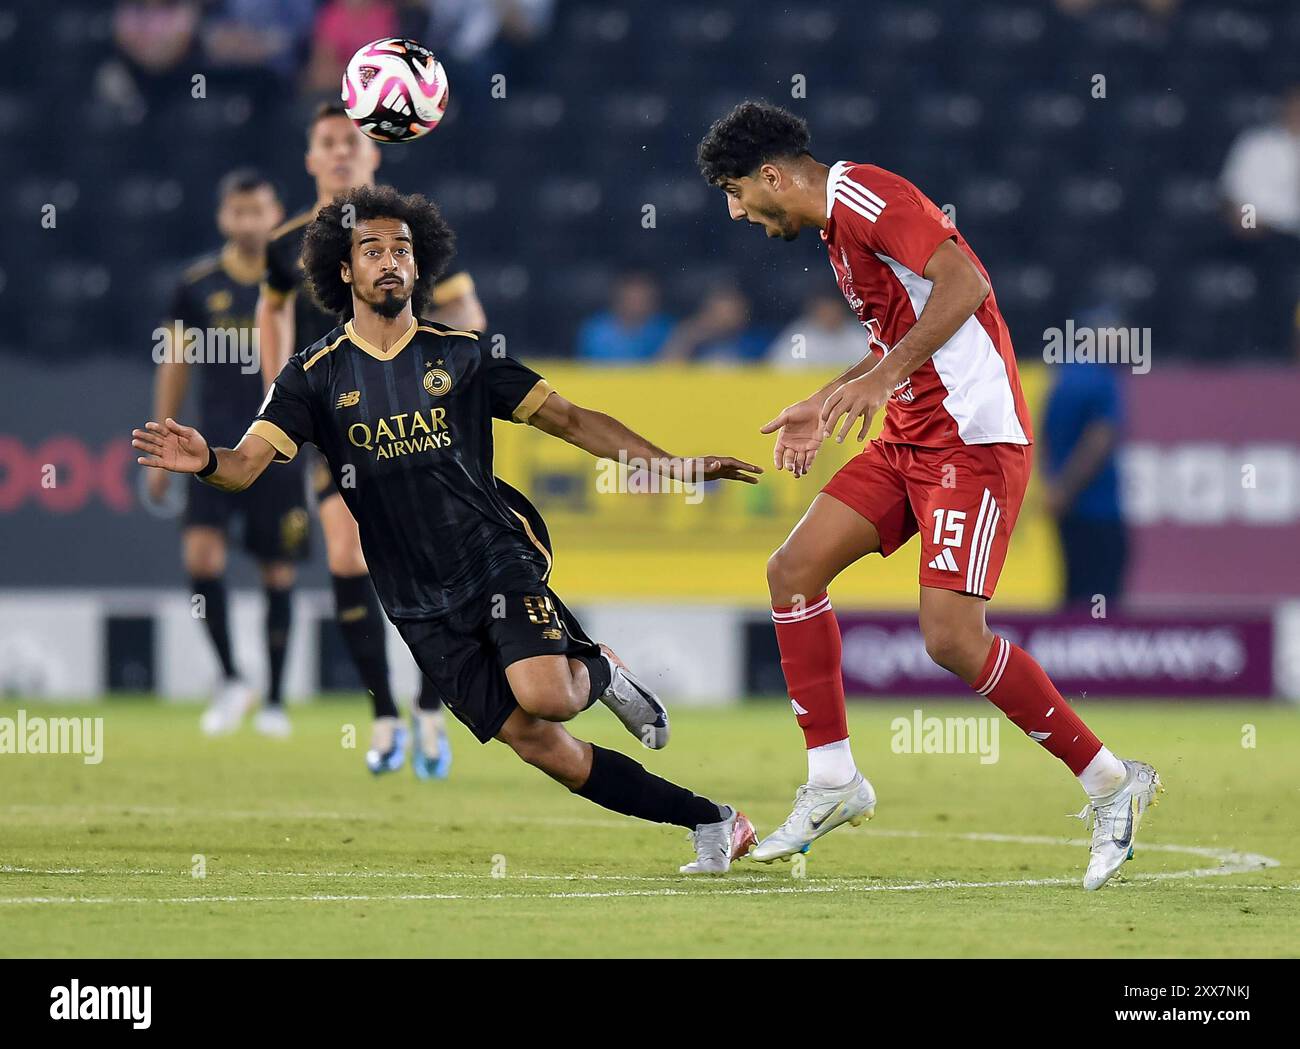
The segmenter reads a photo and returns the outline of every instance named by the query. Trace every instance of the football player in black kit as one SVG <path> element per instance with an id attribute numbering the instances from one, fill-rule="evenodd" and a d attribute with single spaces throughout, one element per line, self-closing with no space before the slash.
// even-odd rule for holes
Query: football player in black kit
<path id="1" fill-rule="evenodd" d="M 317 202 L 277 228 L 268 249 L 267 270 L 257 308 L 265 382 L 270 385 L 295 347 L 316 340 L 336 326 L 338 319 L 322 311 L 302 285 L 301 251 L 306 226 L 321 207 L 346 190 L 373 184 L 381 153 L 376 144 L 360 132 L 339 104 L 321 104 L 308 125 L 305 167 L 315 182 Z M 365 756 L 368 769 L 375 774 L 398 771 L 405 760 L 407 739 L 391 689 L 383 620 L 362 552 L 356 523 L 325 464 L 313 455 L 310 472 L 326 547 L 339 630 L 371 700 L 373 720 L 370 745 Z M 443 779 L 450 769 L 451 751 L 437 694 L 426 677 L 417 699 L 413 726 L 417 734 L 411 766 L 421 779 Z M 459 272 L 442 277 L 431 290 L 425 317 L 459 328 L 481 330 L 486 322 L 469 273 Z"/>
<path id="2" fill-rule="evenodd" d="M 176 292 L 161 343 L 166 349 L 155 378 L 154 411 L 159 418 L 178 414 L 192 379 L 197 378 L 197 412 L 205 432 L 218 441 L 236 440 L 264 394 L 254 334 L 254 310 L 264 269 L 266 246 L 283 213 L 273 185 L 258 173 L 245 169 L 231 172 L 219 183 L 216 222 L 226 242 L 220 252 L 196 262 L 186 272 Z M 290 625 L 295 563 L 306 555 L 309 523 L 303 474 L 296 466 L 265 488 L 233 495 L 197 485 L 187 493 L 182 536 L 182 556 L 220 667 L 221 681 L 200 723 L 205 733 L 216 735 L 235 730 L 254 700 L 253 691 L 237 668 L 230 637 L 225 571 L 228 533 L 234 520 L 240 523 L 243 547 L 259 562 L 266 601 L 267 685 L 265 700 L 253 722 L 258 731 L 269 736 L 286 736 L 291 728 L 282 706 L 282 682 Z M 149 496 L 161 502 L 171 477 L 160 472 L 149 474 Z"/>
<path id="3" fill-rule="evenodd" d="M 474 333 L 419 320 L 431 288 L 453 252 L 453 234 L 431 202 L 382 187 L 348 191 L 322 210 L 306 231 L 303 257 L 308 283 L 321 305 L 347 322 L 289 359 L 236 448 L 212 448 L 198 431 L 168 418 L 132 432 L 141 465 L 188 474 L 225 491 L 244 491 L 273 461 L 291 462 L 303 443 L 313 443 L 324 455 L 343 495 L 359 524 L 363 550 L 384 609 L 448 708 L 484 743 L 495 738 L 576 794 L 615 812 L 691 829 L 697 856 L 682 873 L 722 873 L 754 843 L 754 830 L 743 814 L 655 776 L 627 756 L 577 739 L 563 725 L 599 700 L 645 745 L 658 750 L 669 742 L 668 712 L 607 648 L 593 643 L 547 584 L 552 554 L 538 531 L 536 509 L 514 510 L 493 474 L 492 419 L 526 423 L 605 459 L 640 459 L 671 478 L 697 483 L 718 478 L 755 483 L 761 468 L 722 456 L 676 459 L 605 414 L 573 405 L 518 360 L 494 354 Z"/>

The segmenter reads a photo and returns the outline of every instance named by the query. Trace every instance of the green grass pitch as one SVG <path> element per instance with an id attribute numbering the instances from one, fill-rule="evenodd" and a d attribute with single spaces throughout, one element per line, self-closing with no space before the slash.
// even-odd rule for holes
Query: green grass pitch
<path id="1" fill-rule="evenodd" d="M 1169 790 L 1143 826 L 1125 880 L 1088 895 L 1078 884 L 1087 858 L 1082 824 L 1066 818 L 1084 799 L 1065 769 L 1004 722 L 998 762 L 982 765 L 976 755 L 895 754 L 890 719 L 911 714 L 914 704 L 857 704 L 850 713 L 855 755 L 881 798 L 875 820 L 858 830 L 843 827 L 814 845 L 805 865 L 740 863 L 726 878 L 699 880 L 675 872 L 692 855 L 683 830 L 625 820 L 568 794 L 495 744 L 482 748 L 455 725 L 456 762 L 449 782 L 420 783 L 407 770 L 375 780 L 362 766 L 369 719 L 361 702 L 324 702 L 293 710 L 294 736 L 286 741 L 263 740 L 248 727 L 225 740 L 200 737 L 196 709 L 129 700 L 59 710 L 8 700 L 0 716 L 72 714 L 105 717 L 103 763 L 89 766 L 78 756 L 0 755 L 0 950 L 4 956 L 1110 956 L 1294 956 L 1300 943 L 1300 840 L 1297 825 L 1300 711 L 1285 707 L 1086 703 L 1082 713 L 1116 752 L 1155 763 Z M 801 738 L 785 703 L 769 702 L 727 710 L 677 710 L 672 745 L 663 753 L 635 752 L 651 770 L 745 810 L 763 833 L 784 817 L 804 772 Z M 598 708 L 574 723 L 578 735 L 633 752 L 635 742 Z M 989 714 L 979 704 L 926 704 L 926 715 Z M 345 747 L 348 724 L 356 727 L 356 749 Z"/>

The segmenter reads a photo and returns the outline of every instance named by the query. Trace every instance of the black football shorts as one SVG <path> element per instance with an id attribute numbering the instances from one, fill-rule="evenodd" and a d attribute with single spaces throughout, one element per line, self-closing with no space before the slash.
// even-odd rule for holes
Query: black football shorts
<path id="1" fill-rule="evenodd" d="M 548 586 L 539 581 L 534 588 L 486 594 L 459 614 L 437 621 L 403 621 L 395 624 L 422 672 L 427 676 L 443 703 L 483 743 L 492 740 L 517 706 L 504 669 L 519 660 L 543 655 L 588 656 L 599 654 L 599 647 L 586 635 L 578 621 Z"/>
<path id="2" fill-rule="evenodd" d="M 445 621 L 397 622 L 398 630 L 446 706 L 484 743 L 494 738 L 517 705 L 504 671 L 516 661 L 540 655 L 594 656 L 600 651 L 573 614 L 548 585 L 549 569 L 543 574 L 529 563 L 522 562 L 503 571 L 496 586 L 485 586 L 483 598 Z M 498 491 L 508 506 L 528 523 L 531 538 L 543 549 L 549 565 L 553 559 L 549 531 L 539 511 L 519 492 L 498 478 Z"/>
<path id="3" fill-rule="evenodd" d="M 303 470 L 295 463 L 270 467 L 251 487 L 239 492 L 225 492 L 200 482 L 189 485 L 183 521 L 183 527 L 201 526 L 218 528 L 229 537 L 232 526 L 238 523 L 243 549 L 260 562 L 302 561 L 309 555 L 310 518 L 308 513 Z"/>

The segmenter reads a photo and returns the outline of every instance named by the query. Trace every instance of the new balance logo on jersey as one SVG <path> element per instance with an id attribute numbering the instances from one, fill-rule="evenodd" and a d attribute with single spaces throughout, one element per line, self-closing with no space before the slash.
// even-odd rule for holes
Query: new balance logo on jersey
<path id="1" fill-rule="evenodd" d="M 944 548 L 941 553 L 930 561 L 928 567 L 936 570 L 956 573 L 960 572 L 952 553 L 950 549 Z"/>
<path id="2" fill-rule="evenodd" d="M 360 399 L 360 392 L 357 390 L 341 393 L 336 403 L 336 409 L 358 406 Z"/>

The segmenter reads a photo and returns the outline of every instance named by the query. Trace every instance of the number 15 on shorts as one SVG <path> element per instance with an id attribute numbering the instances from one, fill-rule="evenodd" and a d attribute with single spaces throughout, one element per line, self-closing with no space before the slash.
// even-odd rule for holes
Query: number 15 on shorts
<path id="1" fill-rule="evenodd" d="M 932 542 L 935 546 L 941 546 L 961 548 L 963 542 L 967 515 L 966 511 L 937 509 L 932 512 L 935 521 Z"/>
<path id="2" fill-rule="evenodd" d="M 950 548 L 961 548 L 965 537 L 967 512 L 958 510 L 937 509 L 933 511 L 934 525 L 932 540 L 932 547 L 936 549 L 936 553 L 927 566 L 932 570 L 960 574 L 960 569 Z"/>

